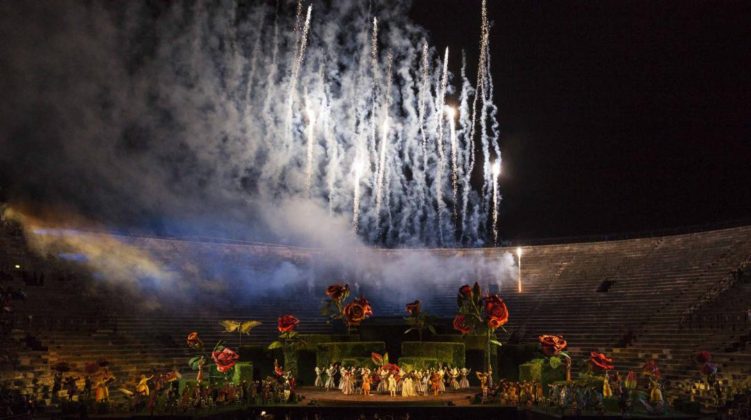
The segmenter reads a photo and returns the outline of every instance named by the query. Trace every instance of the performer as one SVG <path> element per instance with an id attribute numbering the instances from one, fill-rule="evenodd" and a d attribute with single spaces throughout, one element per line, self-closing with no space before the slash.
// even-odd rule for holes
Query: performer
<path id="1" fill-rule="evenodd" d="M 402 397 L 409 397 L 414 396 L 414 392 L 412 380 L 409 374 L 405 376 L 404 377 L 402 381 L 402 389 L 401 393 Z"/>
<path id="2" fill-rule="evenodd" d="M 388 370 L 383 367 L 382 366 L 378 372 L 380 380 L 377 387 L 377 392 L 380 393 L 384 393 L 388 392 L 388 382 L 387 378 L 388 374 Z"/>
<path id="3" fill-rule="evenodd" d="M 95 389 L 96 389 L 95 393 L 96 397 L 95 398 L 96 402 L 109 402 L 109 384 L 115 380 L 115 377 L 112 375 L 107 367 L 104 367 L 98 379 Z"/>
<path id="4" fill-rule="evenodd" d="M 364 371 L 362 375 L 362 391 L 363 395 L 368 396 L 372 394 L 370 394 L 371 384 L 370 372 L 368 369 L 364 369 Z"/>
<path id="5" fill-rule="evenodd" d="M 455 367 L 451 369 L 450 374 L 450 379 L 451 377 L 450 384 L 452 389 L 457 391 L 460 387 L 459 383 L 457 379 L 459 376 L 459 370 Z"/>
<path id="6" fill-rule="evenodd" d="M 415 395 L 419 396 L 424 394 L 422 382 L 423 374 L 421 370 L 417 370 L 413 372 L 414 378 L 414 387 Z"/>
<path id="7" fill-rule="evenodd" d="M 606 373 L 604 377 L 603 384 L 603 388 L 602 392 L 604 398 L 612 397 L 613 393 L 609 382 L 609 375 Z"/>
<path id="8" fill-rule="evenodd" d="M 354 393 L 354 368 L 344 371 L 342 378 L 342 384 L 343 382 L 342 390 L 345 395 L 350 395 Z"/>
<path id="9" fill-rule="evenodd" d="M 461 379 L 459 383 L 459 385 L 461 389 L 465 389 L 469 388 L 468 374 L 469 374 L 471 370 L 466 368 L 461 368 L 460 372 L 461 374 Z"/>
<path id="10" fill-rule="evenodd" d="M 344 380 L 345 374 L 347 371 L 347 369 L 343 366 L 342 365 L 339 369 L 340 378 L 339 382 L 338 389 L 343 391 L 344 387 Z"/>
<path id="11" fill-rule="evenodd" d="M 136 393 L 137 393 L 143 396 L 149 396 L 150 392 L 148 381 L 150 381 L 153 377 L 153 375 L 149 377 L 147 377 L 143 374 L 141 374 L 140 379 L 136 386 Z"/>
<path id="12" fill-rule="evenodd" d="M 332 363 L 329 368 L 326 369 L 327 379 L 326 379 L 324 387 L 326 391 L 331 390 L 329 389 L 335 388 L 334 377 L 335 374 L 337 370 L 335 366 Z"/>
<path id="13" fill-rule="evenodd" d="M 322 370 L 317 365 L 314 370 L 315 370 L 316 378 L 314 382 L 314 386 L 317 387 L 323 387 L 324 383 L 321 376 L 322 374 Z"/>
<path id="14" fill-rule="evenodd" d="M 439 386 L 439 390 L 441 393 L 445 392 L 445 384 L 444 382 L 446 373 L 443 367 L 439 367 L 437 373 L 440 377 Z"/>
<path id="15" fill-rule="evenodd" d="M 440 372 L 441 371 L 433 371 L 430 378 L 431 385 L 431 389 L 433 393 L 433 396 L 438 396 L 440 391 L 441 391 L 441 387 L 443 384 L 443 378 Z"/>
<path id="16" fill-rule="evenodd" d="M 75 395 L 77 395 L 78 391 L 77 383 L 78 377 L 67 377 L 64 381 L 63 385 L 67 392 L 69 401 L 72 401 Z"/>
<path id="17" fill-rule="evenodd" d="M 663 397 L 658 381 L 654 377 L 650 377 L 650 402 L 656 403 L 659 402 L 663 402 Z"/>
<path id="18" fill-rule="evenodd" d="M 393 374 L 389 374 L 388 377 L 387 382 L 387 386 L 389 393 L 391 397 L 395 397 L 396 396 L 397 386 L 397 382 L 395 377 Z"/>
<path id="19" fill-rule="evenodd" d="M 488 382 L 489 373 L 485 373 L 477 371 L 476 374 L 477 377 L 480 381 L 483 396 L 483 400 L 484 402 L 487 397 L 489 389 Z M 514 389 L 513 386 L 511 390 L 513 395 L 509 396 L 513 399 L 514 395 L 513 394 Z"/>

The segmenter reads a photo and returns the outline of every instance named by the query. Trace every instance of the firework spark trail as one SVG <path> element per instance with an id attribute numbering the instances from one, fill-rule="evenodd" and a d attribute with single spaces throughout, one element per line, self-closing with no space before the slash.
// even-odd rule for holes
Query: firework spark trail
<path id="1" fill-rule="evenodd" d="M 425 130 L 426 97 L 429 96 L 430 83 L 429 74 L 429 50 L 427 41 L 424 41 L 421 53 L 421 82 L 419 87 L 418 100 L 418 122 L 421 135 L 421 143 L 424 160 L 424 171 L 427 167 L 427 138 Z"/>
<path id="2" fill-rule="evenodd" d="M 452 175 L 453 207 L 453 215 L 455 221 L 458 214 L 458 149 L 456 127 L 456 110 L 451 106 L 446 106 L 446 116 L 449 121 L 450 134 L 451 156 Z"/>
<path id="3" fill-rule="evenodd" d="M 470 183 L 470 178 L 474 168 L 474 141 L 470 135 L 471 127 L 469 104 L 469 98 L 472 94 L 472 86 L 466 74 L 466 56 L 463 52 L 462 57 L 461 77 L 462 85 L 460 100 L 460 115 L 461 133 L 466 148 L 462 154 L 462 163 L 464 176 L 462 189 L 461 236 L 464 240 L 469 230 L 468 226 L 469 220 L 467 211 L 469 203 Z"/>
<path id="4" fill-rule="evenodd" d="M 485 161 L 498 158 L 496 112 L 492 97 L 486 27 L 481 38 L 482 63 L 475 88 L 474 74 L 467 80 L 464 63 L 462 77 L 449 85 L 448 56 L 426 42 L 427 32 L 410 22 L 405 12 L 383 9 L 375 20 L 359 2 L 316 3 L 316 21 L 314 26 L 309 2 L 294 2 L 288 16 L 265 5 L 231 11 L 210 2 L 189 8 L 173 2 L 173 11 L 157 18 L 154 55 L 135 72 L 123 70 L 117 78 L 108 75 L 96 81 L 101 92 L 131 89 L 127 100 L 112 96 L 114 109 L 125 112 L 101 146 L 118 148 L 124 130 L 137 122 L 146 138 L 153 139 L 134 168 L 154 168 L 152 176 L 165 191 L 190 191 L 194 199 L 199 193 L 216 203 L 233 203 L 226 207 L 239 224 L 251 220 L 262 230 L 270 222 L 258 210 L 292 200 L 305 201 L 338 219 L 349 220 L 366 242 L 390 246 L 478 246 L 491 242 L 492 182 L 487 165 L 483 169 L 484 188 L 472 185 L 471 177 Z M 196 205 L 175 199 L 165 201 L 164 217 L 179 218 Z M 124 40 L 136 36 L 137 23 L 113 22 L 113 31 Z M 444 104 L 459 102 L 458 115 L 447 122 Z M 473 140 L 483 143 L 483 156 L 473 161 Z M 161 157 L 178 153 L 185 157 L 164 167 Z M 388 71 L 385 51 L 393 52 L 392 68 Z M 129 172 L 119 175 L 135 178 L 133 190 L 142 179 Z M 77 136 L 88 141 L 92 136 L 78 128 Z M 139 5 L 121 7 L 135 9 L 126 16 L 138 16 Z M 453 191 L 455 219 L 449 214 Z M 95 47 L 108 52 L 109 42 Z M 99 100 L 84 98 L 90 106 Z M 250 10 L 245 17 L 239 10 Z"/>
<path id="5" fill-rule="evenodd" d="M 375 209 L 376 223 L 377 228 L 380 226 L 380 220 L 381 208 L 384 192 L 384 181 L 386 169 L 386 155 L 390 129 L 388 117 L 387 116 L 383 123 L 382 134 L 382 138 L 380 143 L 379 152 L 376 186 L 376 205 Z"/>
<path id="6" fill-rule="evenodd" d="M 263 33 L 265 18 L 265 14 L 259 14 L 258 22 L 256 24 L 259 29 L 254 40 L 251 54 L 250 69 L 246 84 L 245 100 L 246 106 L 246 116 L 249 117 L 252 112 L 252 103 L 251 99 L 253 91 L 254 82 L 256 77 L 256 73 L 258 66 L 259 53 L 261 46 L 261 36 Z"/>
<path id="7" fill-rule="evenodd" d="M 307 89 L 305 89 L 304 97 L 306 98 L 306 112 L 308 119 L 308 123 L 306 139 L 306 192 L 309 197 L 311 191 L 313 179 L 314 153 L 314 144 L 316 133 L 317 112 L 310 102 L 312 101 L 308 95 Z"/>
<path id="8" fill-rule="evenodd" d="M 387 164 L 387 154 L 389 150 L 390 119 L 389 112 L 391 101 L 392 78 L 391 76 L 393 61 L 393 56 L 389 50 L 386 58 L 387 62 L 385 75 L 386 79 L 386 86 L 383 92 L 383 98 L 382 111 L 383 115 L 382 136 L 379 148 L 379 154 L 377 168 L 376 191 L 376 231 L 380 226 L 380 222 L 381 208 L 384 194 L 387 194 L 387 184 L 385 180 L 388 171 Z"/>
<path id="9" fill-rule="evenodd" d="M 492 182 L 493 185 L 492 189 L 493 193 L 492 198 L 492 222 L 493 242 L 496 246 L 498 242 L 498 231 L 497 227 L 498 213 L 497 211 L 498 207 L 498 186 L 499 178 L 501 171 L 501 164 L 500 159 L 492 164 L 492 170 L 491 170 L 493 179 Z"/>
<path id="10" fill-rule="evenodd" d="M 300 33 L 297 52 L 293 63 L 290 84 L 288 102 L 288 126 L 291 130 L 292 125 L 294 108 L 294 104 L 296 101 L 298 80 L 304 59 L 310 25 L 312 9 L 312 5 L 309 5 L 307 11 L 305 22 Z M 296 22 L 296 32 L 298 27 Z"/>
<path id="11" fill-rule="evenodd" d="M 489 26 L 487 16 L 487 7 L 486 0 L 483 0 L 482 4 L 481 19 L 481 28 L 480 53 L 478 67 L 477 82 L 475 86 L 475 95 L 473 101 L 471 124 L 470 137 L 474 138 L 476 126 L 477 115 L 478 97 L 483 89 L 484 81 L 484 75 L 485 63 L 487 59 L 486 55 L 487 49 L 486 47 L 489 41 L 487 36 L 489 31 Z"/>
<path id="12" fill-rule="evenodd" d="M 365 164 L 362 158 L 362 152 L 358 150 L 354 161 L 352 170 L 354 174 L 353 184 L 354 182 L 353 207 L 353 219 L 352 223 L 354 232 L 357 233 L 359 229 L 360 209 L 360 200 L 361 178 L 364 170 Z"/>

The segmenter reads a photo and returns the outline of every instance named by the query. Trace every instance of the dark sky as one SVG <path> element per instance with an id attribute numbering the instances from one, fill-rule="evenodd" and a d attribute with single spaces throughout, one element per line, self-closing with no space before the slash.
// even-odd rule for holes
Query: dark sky
<path id="1" fill-rule="evenodd" d="M 751 3 L 724 1 L 490 1 L 488 14 L 491 21 L 491 51 L 496 100 L 500 110 L 504 172 L 501 183 L 503 194 L 500 228 L 504 239 L 552 237 L 642 231 L 751 218 L 751 19 Z M 431 32 L 431 43 L 458 49 L 476 45 L 479 37 L 480 0 L 414 0 L 412 17 Z M 476 46 L 466 51 L 470 59 L 477 60 Z"/>
<path id="2" fill-rule="evenodd" d="M 751 3 L 742 1 L 636 0 L 610 1 L 552 1 L 489 0 L 492 71 L 502 133 L 503 173 L 501 177 L 502 201 L 499 226 L 502 238 L 507 240 L 649 231 L 751 218 Z M 413 0 L 411 18 L 428 30 L 431 44 L 440 50 L 449 45 L 455 58 L 464 47 L 471 64 L 477 62 L 481 0 Z M 43 108 L 35 107 L 40 116 L 29 128 L 40 143 L 21 144 L 20 149 L 46 148 L 45 154 L 31 153 L 28 162 L 15 162 L 19 168 L 29 167 L 53 185 L 64 183 L 47 174 L 47 165 L 60 165 L 57 150 L 49 146 L 43 130 L 49 119 Z M 27 185 L 28 173 L 0 166 L 0 200 L 9 194 L 7 185 Z M 8 33 L 23 40 L 28 34 L 21 30 Z M 459 60 L 452 59 L 452 73 L 459 74 Z M 157 11 L 168 3 L 148 2 Z M 107 197 L 110 185 L 96 187 Z M 22 58 L 26 59 L 39 51 L 23 51 Z M 23 29 L 26 25 L 24 15 L 16 23 Z M 78 174 L 68 175 L 76 186 Z M 151 46 L 147 32 L 143 44 Z M 469 75 L 474 83 L 474 67 Z"/>

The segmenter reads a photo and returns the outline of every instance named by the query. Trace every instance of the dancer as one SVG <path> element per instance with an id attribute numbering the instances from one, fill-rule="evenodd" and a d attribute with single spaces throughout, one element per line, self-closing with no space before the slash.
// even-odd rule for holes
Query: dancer
<path id="1" fill-rule="evenodd" d="M 317 365 L 314 370 L 316 375 L 315 381 L 314 382 L 314 386 L 317 387 L 323 387 L 324 385 L 324 381 L 323 381 L 321 376 L 322 374 L 322 370 Z"/>
<path id="2" fill-rule="evenodd" d="M 342 392 L 346 395 L 350 395 L 354 393 L 354 368 L 349 369 L 345 369 L 342 375 L 342 380 L 341 378 L 342 383 L 341 388 L 342 386 Z"/>
<path id="3" fill-rule="evenodd" d="M 370 396 L 371 384 L 370 372 L 369 369 L 365 368 L 362 375 L 362 391 L 363 395 L 368 396 Z"/>
<path id="4" fill-rule="evenodd" d="M 437 373 L 440 377 L 439 386 L 439 390 L 442 394 L 446 390 L 444 381 L 446 372 L 443 367 L 439 367 Z"/>
<path id="5" fill-rule="evenodd" d="M 441 387 L 443 382 L 442 374 L 441 376 L 440 371 L 433 371 L 431 374 L 430 381 L 431 385 L 431 389 L 433 393 L 433 396 L 438 396 L 441 391 Z"/>
<path id="6" fill-rule="evenodd" d="M 391 397 L 395 397 L 396 396 L 397 386 L 397 382 L 395 377 L 393 374 L 389 374 L 388 377 L 387 382 L 387 386 L 389 393 Z"/>
<path id="7" fill-rule="evenodd" d="M 459 376 L 459 370 L 455 367 L 449 372 L 450 376 L 450 385 L 453 390 L 457 391 L 460 387 L 459 383 L 457 379 Z"/>
<path id="8" fill-rule="evenodd" d="M 347 369 L 343 366 L 342 365 L 339 369 L 340 378 L 339 380 L 338 389 L 343 391 L 345 382 L 344 380 L 345 374 L 347 371 Z"/>
<path id="9" fill-rule="evenodd" d="M 335 387 L 334 376 L 337 370 L 335 366 L 332 364 L 330 364 L 329 368 L 326 369 L 326 373 L 327 377 L 324 386 L 325 390 L 328 391 Z"/>
<path id="10" fill-rule="evenodd" d="M 459 383 L 461 389 L 465 389 L 469 388 L 468 374 L 470 373 L 471 369 L 463 368 L 462 367 L 460 371 L 461 375 L 461 379 Z"/>
<path id="11" fill-rule="evenodd" d="M 414 392 L 412 380 L 410 376 L 410 374 L 409 374 L 405 376 L 404 377 L 402 381 L 402 388 L 401 393 L 402 397 L 409 397 L 414 396 Z"/>
<path id="12" fill-rule="evenodd" d="M 148 377 L 147 378 L 145 374 L 141 374 L 139 381 L 136 386 L 136 393 L 146 397 L 150 396 L 150 389 L 148 383 L 152 378 L 153 380 L 153 375 Z"/>
<path id="13" fill-rule="evenodd" d="M 380 393 L 384 393 L 388 392 L 388 382 L 387 378 L 388 374 L 388 370 L 382 367 L 381 368 L 378 372 L 380 381 L 379 382 L 377 388 L 377 392 Z"/>

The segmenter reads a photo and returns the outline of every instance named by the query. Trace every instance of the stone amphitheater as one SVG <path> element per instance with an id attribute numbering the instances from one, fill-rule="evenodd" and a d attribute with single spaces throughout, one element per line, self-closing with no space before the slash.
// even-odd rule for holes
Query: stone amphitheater
<path id="1" fill-rule="evenodd" d="M 751 253 L 751 225 L 723 229 L 630 239 L 524 246 L 523 293 L 510 286 L 500 291 L 512 313 L 504 340 L 521 343 L 536 343 L 539 334 L 561 334 L 567 339 L 572 357 L 585 357 L 593 350 L 611 355 L 618 370 L 638 370 L 647 359 L 655 359 L 670 386 L 665 386 L 668 393 L 687 392 L 696 376 L 695 352 L 709 350 L 719 367 L 720 379 L 731 386 L 751 377 L 751 284 L 747 267 Z M 332 333 L 332 328 L 319 313 L 320 291 L 299 290 L 287 299 L 270 299 L 243 310 L 204 313 L 134 312 L 122 306 L 109 305 L 106 297 L 85 295 L 77 284 L 87 275 L 72 268 L 69 262 L 32 254 L 19 227 L 6 223 L 0 235 L 0 266 L 2 285 L 24 288 L 28 299 L 16 304 L 13 313 L 4 315 L 2 379 L 30 379 L 51 381 L 51 366 L 61 361 L 71 364 L 73 371 L 102 358 L 109 360 L 116 378 L 132 377 L 152 367 L 187 369 L 186 360 L 190 355 L 184 343 L 186 332 L 200 330 L 205 342 L 226 337 L 218 322 L 226 318 L 257 319 L 264 323 L 245 339 L 245 344 L 267 344 L 276 337 L 276 317 L 291 310 L 302 320 L 301 333 Z M 130 243 L 166 259 L 178 254 L 210 252 L 226 259 L 249 258 L 292 260 L 302 264 L 316 257 L 317 250 L 256 244 L 141 237 L 129 237 Z M 429 253 L 444 257 L 480 254 L 490 257 L 514 250 L 501 247 L 480 249 L 382 250 L 384 257 L 398 253 Z M 455 311 L 457 283 L 449 280 L 431 307 L 431 312 L 449 321 Z M 379 316 L 397 316 L 403 312 L 402 305 L 375 304 Z"/>

